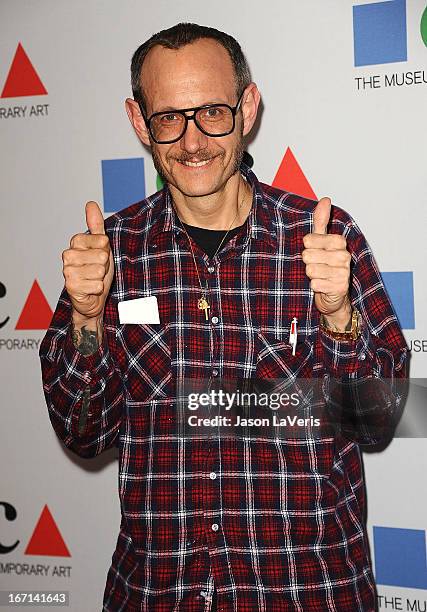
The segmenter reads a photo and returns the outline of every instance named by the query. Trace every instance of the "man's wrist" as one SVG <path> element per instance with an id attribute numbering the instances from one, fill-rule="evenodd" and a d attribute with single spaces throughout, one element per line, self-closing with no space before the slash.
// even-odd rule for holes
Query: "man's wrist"
<path id="1" fill-rule="evenodd" d="M 80 313 L 73 311 L 72 320 L 72 337 L 74 345 L 83 355 L 88 356 L 95 353 L 99 348 L 102 342 L 103 334 L 103 316 L 90 318 L 83 317 Z"/>
<path id="2" fill-rule="evenodd" d="M 351 330 L 352 322 L 352 314 L 353 310 L 349 301 L 346 301 L 344 307 L 337 312 L 330 315 L 321 315 L 321 321 L 324 326 L 334 332 L 343 333 Z"/>

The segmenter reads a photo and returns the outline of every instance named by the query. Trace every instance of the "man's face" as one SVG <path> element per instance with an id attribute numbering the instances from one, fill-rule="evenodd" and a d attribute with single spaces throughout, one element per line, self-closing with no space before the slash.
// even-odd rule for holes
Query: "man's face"
<path id="1" fill-rule="evenodd" d="M 225 103 L 233 107 L 237 102 L 234 68 L 227 51 L 218 43 L 211 39 L 202 39 L 174 51 L 157 45 L 148 53 L 142 68 L 142 80 L 147 110 L 147 117 L 156 112 L 190 108 L 215 103 Z M 243 128 L 242 113 L 237 112 L 235 130 L 229 135 L 221 137 L 211 137 L 204 135 L 190 119 L 184 136 L 177 142 L 170 144 L 157 144 L 151 140 L 152 154 L 155 167 L 164 180 L 187 196 L 203 196 L 219 192 L 239 167 L 243 151 Z"/>

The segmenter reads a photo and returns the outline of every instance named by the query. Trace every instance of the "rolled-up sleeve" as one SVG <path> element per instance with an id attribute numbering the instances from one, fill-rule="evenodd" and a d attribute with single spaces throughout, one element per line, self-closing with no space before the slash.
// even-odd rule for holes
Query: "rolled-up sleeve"
<path id="1" fill-rule="evenodd" d="M 335 340 L 319 328 L 317 343 L 318 354 L 323 364 L 323 375 L 328 380 L 327 397 L 332 418 L 340 421 L 341 433 L 361 444 L 376 444 L 391 435 L 401 415 L 408 385 L 409 350 L 371 250 L 365 238 L 356 223 L 350 217 L 343 232 L 347 240 L 347 248 L 352 257 L 350 287 L 351 305 L 360 312 L 361 318 L 360 336 L 355 340 Z M 341 233 L 339 225 L 332 223 L 332 232 Z"/>
<path id="2" fill-rule="evenodd" d="M 49 416 L 55 432 L 68 448 L 83 457 L 92 457 L 115 444 L 122 418 L 123 404 L 123 384 L 121 373 L 112 356 L 112 346 L 115 337 L 104 327 L 103 341 L 97 351 L 88 357 L 75 348 L 72 337 L 71 312 L 72 306 L 65 288 L 60 297 L 50 326 L 41 344 L 39 354 L 41 362 L 43 385 Z"/>

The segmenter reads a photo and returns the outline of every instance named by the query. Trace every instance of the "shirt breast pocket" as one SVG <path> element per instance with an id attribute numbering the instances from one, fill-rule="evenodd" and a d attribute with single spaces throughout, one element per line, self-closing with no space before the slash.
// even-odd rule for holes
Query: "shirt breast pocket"
<path id="1" fill-rule="evenodd" d="M 296 346 L 295 355 L 293 355 L 293 347 L 288 343 L 282 340 L 276 338 L 272 332 L 266 332 L 261 330 L 257 335 L 258 349 L 256 363 L 256 379 L 261 382 L 267 379 L 275 379 L 280 380 L 289 379 L 290 382 L 297 378 L 309 378 L 312 376 L 313 360 L 313 343 L 305 339 L 301 339 Z"/>
<path id="2" fill-rule="evenodd" d="M 123 351 L 124 365 L 124 382 L 127 394 L 132 401 L 145 402 L 149 403 L 153 400 L 168 399 L 172 397 L 172 381 L 170 331 L 168 325 L 128 324 L 123 324 L 117 329 L 116 338 Z"/>
<path id="3" fill-rule="evenodd" d="M 296 346 L 295 355 L 293 355 L 293 347 L 288 343 L 276 337 L 270 332 L 261 331 L 257 335 L 258 347 L 254 387 L 258 393 L 262 393 L 263 397 L 267 394 L 285 394 L 293 399 L 291 404 L 277 410 L 277 415 L 281 414 L 301 418 L 307 418 L 311 416 L 314 397 L 314 390 L 312 374 L 314 362 L 314 353 L 313 344 L 302 337 Z M 291 427 L 292 432 L 304 433 L 304 429 Z"/>

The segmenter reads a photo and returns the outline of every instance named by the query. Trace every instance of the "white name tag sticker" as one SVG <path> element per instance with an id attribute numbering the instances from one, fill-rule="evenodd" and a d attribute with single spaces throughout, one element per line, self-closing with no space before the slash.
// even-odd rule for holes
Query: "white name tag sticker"
<path id="1" fill-rule="evenodd" d="M 158 305 L 156 295 L 119 302 L 118 304 L 119 320 L 121 324 L 160 324 Z"/>

